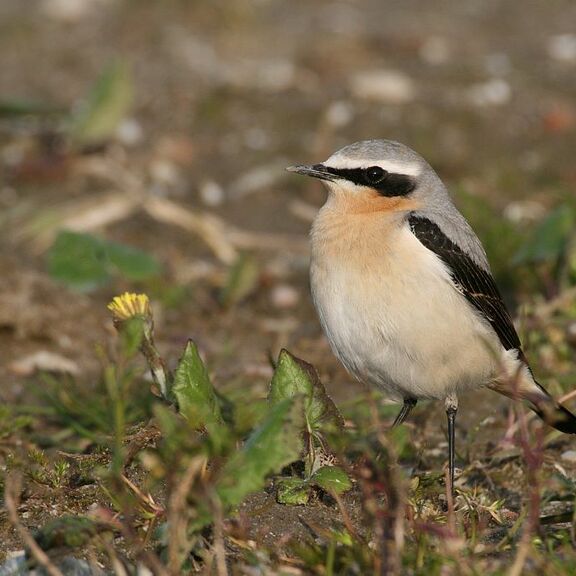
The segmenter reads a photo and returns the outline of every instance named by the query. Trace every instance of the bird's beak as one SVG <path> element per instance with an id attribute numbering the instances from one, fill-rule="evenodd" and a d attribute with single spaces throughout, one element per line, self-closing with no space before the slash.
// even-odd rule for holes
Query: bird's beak
<path id="1" fill-rule="evenodd" d="M 335 179 L 335 175 L 330 172 L 323 164 L 317 164 L 312 166 L 302 165 L 291 166 L 287 168 L 287 171 L 309 176 L 323 180 L 331 181 Z"/>

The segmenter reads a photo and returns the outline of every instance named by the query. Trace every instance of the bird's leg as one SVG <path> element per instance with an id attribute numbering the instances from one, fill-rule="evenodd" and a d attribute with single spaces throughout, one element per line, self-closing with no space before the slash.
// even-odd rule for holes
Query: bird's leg
<path id="1" fill-rule="evenodd" d="M 417 399 L 410 397 L 404 399 L 403 406 L 401 410 L 393 423 L 392 427 L 395 427 L 403 423 L 411 411 L 417 404 Z"/>
<path id="2" fill-rule="evenodd" d="M 448 420 L 448 434 L 449 456 L 449 470 L 450 490 L 453 495 L 454 493 L 454 484 L 455 462 L 455 420 L 458 407 L 458 399 L 455 394 L 451 394 L 445 398 L 445 408 Z"/>

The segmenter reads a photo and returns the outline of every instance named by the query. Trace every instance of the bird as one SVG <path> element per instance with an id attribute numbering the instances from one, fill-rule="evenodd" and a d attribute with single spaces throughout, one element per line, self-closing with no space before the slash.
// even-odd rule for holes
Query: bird
<path id="1" fill-rule="evenodd" d="M 328 189 L 327 199 L 316 215 L 311 228 L 310 282 L 312 297 L 320 322 L 335 355 L 353 377 L 380 390 L 388 399 L 403 404 L 392 426 L 402 425 L 419 400 L 443 400 L 447 417 L 449 488 L 454 494 L 455 456 L 455 424 L 459 398 L 472 390 L 485 387 L 515 400 L 522 400 L 549 425 L 568 434 L 576 434 L 576 417 L 554 399 L 535 379 L 510 315 L 494 280 L 484 248 L 470 225 L 454 204 L 444 183 L 422 156 L 401 142 L 377 139 L 357 142 L 339 149 L 321 164 L 288 166 L 287 171 L 319 179 Z"/>

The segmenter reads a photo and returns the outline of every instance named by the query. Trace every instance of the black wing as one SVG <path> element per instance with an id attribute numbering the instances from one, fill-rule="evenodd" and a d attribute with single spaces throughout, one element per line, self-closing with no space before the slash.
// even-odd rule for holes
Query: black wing
<path id="1" fill-rule="evenodd" d="M 452 278 L 468 301 L 489 321 L 506 350 L 521 348 L 521 344 L 513 323 L 491 274 L 476 264 L 468 255 L 446 236 L 438 226 L 428 219 L 420 216 L 412 215 L 408 218 L 411 230 L 421 243 L 427 248 L 435 253 L 449 268 Z"/>

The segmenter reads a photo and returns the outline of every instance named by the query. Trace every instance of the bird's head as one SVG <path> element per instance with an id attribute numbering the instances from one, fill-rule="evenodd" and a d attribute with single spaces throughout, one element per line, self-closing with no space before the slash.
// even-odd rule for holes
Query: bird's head
<path id="1" fill-rule="evenodd" d="M 397 142 L 384 140 L 370 140 L 355 143 L 340 149 L 321 164 L 290 166 L 289 171 L 317 178 L 324 182 L 333 197 L 346 201 L 347 205 L 370 207 L 375 210 L 411 211 L 424 205 L 429 195 L 434 192 L 434 188 L 444 191 L 442 184 L 434 171 L 421 156 L 406 146 Z"/>

